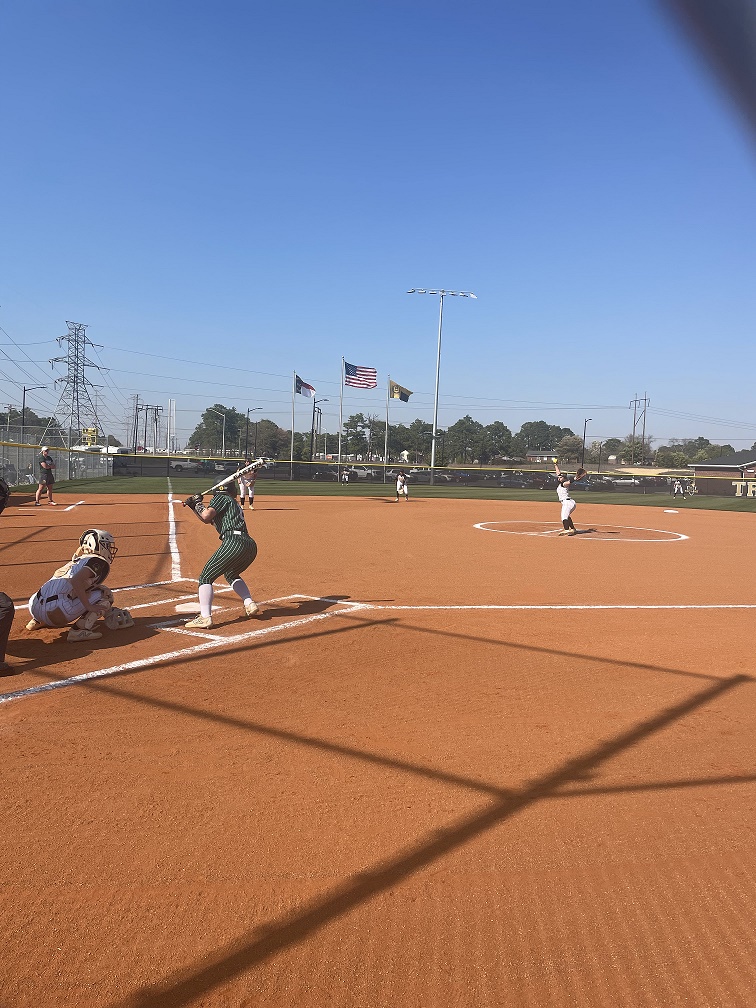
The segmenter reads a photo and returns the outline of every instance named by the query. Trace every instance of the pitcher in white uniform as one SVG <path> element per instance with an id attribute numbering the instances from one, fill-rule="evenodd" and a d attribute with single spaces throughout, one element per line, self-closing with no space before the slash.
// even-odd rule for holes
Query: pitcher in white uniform
<path id="1" fill-rule="evenodd" d="M 555 462 L 555 470 L 558 482 L 557 493 L 561 506 L 561 518 L 564 530 L 558 535 L 576 535 L 577 531 L 572 520 L 571 515 L 577 504 L 571 496 L 571 489 L 572 483 L 583 478 L 586 474 L 585 470 L 580 468 L 575 477 L 561 472 L 559 466 Z"/>

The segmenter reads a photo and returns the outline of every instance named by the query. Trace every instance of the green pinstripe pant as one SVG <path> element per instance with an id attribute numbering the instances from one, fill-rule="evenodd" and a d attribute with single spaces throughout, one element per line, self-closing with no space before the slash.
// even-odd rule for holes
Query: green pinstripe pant
<path id="1" fill-rule="evenodd" d="M 230 585 L 253 563 L 257 554 L 257 544 L 249 535 L 236 535 L 230 534 L 223 538 L 219 547 L 208 560 L 202 569 L 199 580 L 199 584 L 212 584 L 223 575 Z"/>

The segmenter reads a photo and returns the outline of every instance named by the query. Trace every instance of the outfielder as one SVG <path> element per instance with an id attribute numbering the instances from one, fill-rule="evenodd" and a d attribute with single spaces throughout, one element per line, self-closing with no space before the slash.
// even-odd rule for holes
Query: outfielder
<path id="1" fill-rule="evenodd" d="M 396 498 L 395 502 L 399 502 L 400 498 L 400 495 L 404 495 L 404 500 L 408 502 L 408 484 L 407 477 L 404 471 L 400 470 L 397 474 L 396 481 Z"/>
<path id="2" fill-rule="evenodd" d="M 190 507 L 203 523 L 213 525 L 220 536 L 221 544 L 207 561 L 200 574 L 198 591 L 201 614 L 184 625 L 189 628 L 204 629 L 212 628 L 212 605 L 214 592 L 213 583 L 223 575 L 232 589 L 243 601 L 246 615 L 253 618 L 260 610 L 251 597 L 249 589 L 241 575 L 256 558 L 257 546 L 247 530 L 242 509 L 235 498 L 237 492 L 233 481 L 215 489 L 208 507 L 204 505 L 201 495 L 188 497 L 182 505 Z"/>
<path id="3" fill-rule="evenodd" d="M 587 473 L 583 468 L 579 468 L 575 478 L 568 474 L 563 474 L 555 462 L 555 470 L 558 482 L 557 493 L 561 506 L 561 518 L 564 530 L 558 535 L 576 535 L 577 531 L 572 520 L 571 515 L 577 505 L 570 493 L 572 483 L 584 477 Z"/>
<path id="4" fill-rule="evenodd" d="M 114 606 L 112 592 L 104 583 L 118 549 L 110 532 L 98 529 L 88 529 L 81 535 L 78 547 L 71 560 L 58 570 L 30 599 L 28 605 L 32 618 L 26 626 L 28 631 L 50 628 L 70 627 L 67 640 L 71 642 L 89 641 L 101 638 L 103 634 L 94 630 L 95 623 L 103 616 L 106 627 L 113 630 L 133 626 L 135 622 L 128 611 Z"/>

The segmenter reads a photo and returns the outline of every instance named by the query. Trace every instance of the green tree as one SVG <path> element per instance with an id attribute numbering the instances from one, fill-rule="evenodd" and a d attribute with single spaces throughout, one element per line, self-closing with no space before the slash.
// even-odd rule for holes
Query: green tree
<path id="1" fill-rule="evenodd" d="M 581 437 L 576 435 L 565 435 L 556 446 L 555 453 L 560 460 L 568 461 L 572 459 L 577 461 L 581 458 L 583 450 L 583 441 Z"/>
<path id="2" fill-rule="evenodd" d="M 196 448 L 205 454 L 220 454 L 224 439 L 224 416 L 225 418 L 225 445 L 227 452 L 233 452 L 238 450 L 240 435 L 246 424 L 246 417 L 235 409 L 217 403 L 212 407 L 207 409 L 202 413 L 200 422 L 197 426 L 187 442 L 189 447 Z"/>
<path id="3" fill-rule="evenodd" d="M 526 450 L 548 451 L 555 448 L 563 438 L 575 435 L 571 429 L 549 424 L 543 420 L 523 423 L 517 436 L 520 442 L 524 445 Z"/>
<path id="4" fill-rule="evenodd" d="M 471 416 L 467 415 L 448 427 L 446 438 L 446 453 L 450 462 L 455 461 L 462 464 L 481 458 L 484 448 L 484 427 L 480 422 L 473 420 Z"/>
<path id="5" fill-rule="evenodd" d="M 362 412 L 349 417 L 343 424 L 342 445 L 342 453 L 348 455 L 365 454 L 367 450 L 367 432 L 368 422 Z"/>
<path id="6" fill-rule="evenodd" d="M 505 458 L 511 454 L 512 446 L 512 432 L 502 421 L 496 421 L 484 427 L 484 442 L 485 448 L 483 454 L 485 463 L 494 458 Z"/>

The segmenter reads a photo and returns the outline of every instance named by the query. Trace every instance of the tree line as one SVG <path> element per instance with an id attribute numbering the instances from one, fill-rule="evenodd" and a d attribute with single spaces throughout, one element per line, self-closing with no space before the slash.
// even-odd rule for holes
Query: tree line
<path id="1" fill-rule="evenodd" d="M 570 429 L 541 420 L 525 422 L 515 434 L 501 420 L 485 425 L 468 415 L 437 433 L 437 465 L 487 464 L 526 458 L 527 451 L 540 451 L 566 461 L 581 459 L 583 450 L 582 438 Z M 266 419 L 257 421 L 233 408 L 216 403 L 205 411 L 188 441 L 188 447 L 207 454 L 219 454 L 222 446 L 225 420 L 225 444 L 227 454 L 288 458 L 291 448 L 291 432 Z M 715 444 L 702 437 L 677 441 L 654 449 L 654 437 L 629 434 L 623 438 L 609 438 L 602 442 L 594 440 L 585 445 L 585 462 L 595 467 L 612 457 L 621 462 L 676 467 L 734 453 L 730 444 Z M 359 455 L 365 460 L 380 460 L 384 454 L 385 420 L 358 412 L 345 420 L 342 441 L 342 454 Z M 429 462 L 432 425 L 418 418 L 409 424 L 388 425 L 388 460 L 395 460 L 406 451 L 410 461 L 419 464 Z M 314 458 L 337 454 L 337 434 L 320 434 L 315 437 Z M 310 434 L 308 430 L 294 434 L 294 459 L 310 461 Z"/>

